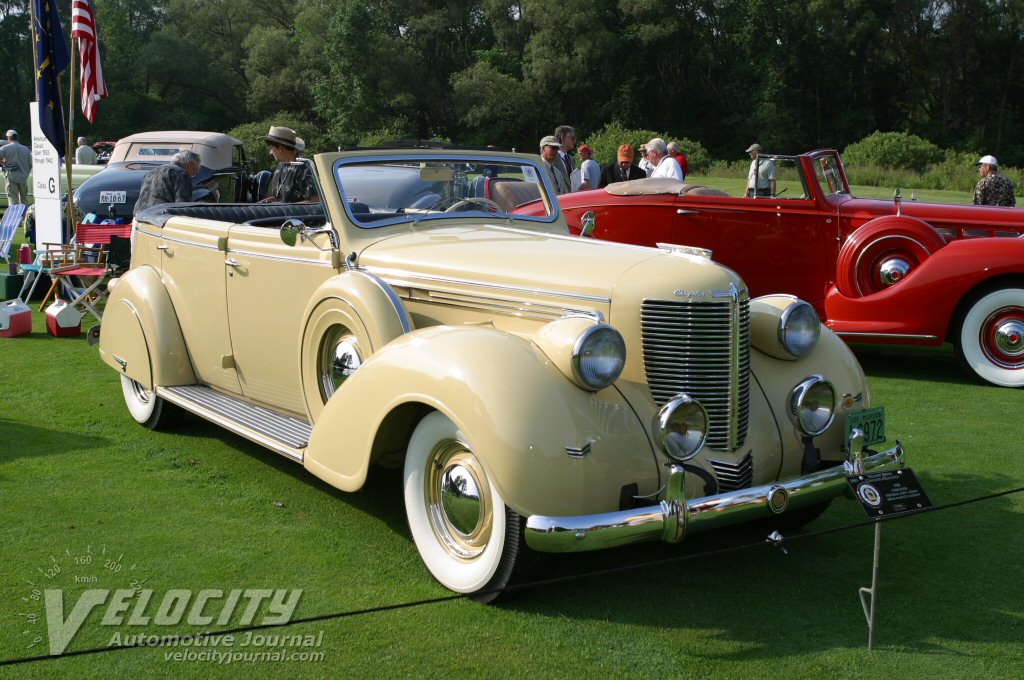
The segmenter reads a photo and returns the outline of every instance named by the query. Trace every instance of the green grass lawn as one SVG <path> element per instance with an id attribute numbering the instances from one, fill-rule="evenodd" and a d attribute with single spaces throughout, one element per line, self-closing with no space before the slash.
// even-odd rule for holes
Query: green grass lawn
<path id="1" fill-rule="evenodd" d="M 1024 497 L 1017 495 L 884 525 L 876 650 L 870 653 L 856 589 L 871 582 L 871 527 L 792 541 L 787 555 L 769 546 L 556 585 L 522 594 L 503 606 L 485 606 L 464 600 L 293 626 L 288 632 L 322 636 L 320 661 L 231 663 L 166 660 L 170 648 L 125 650 L 0 669 L 2 677 L 176 677 L 231 678 L 253 672 L 266 677 L 773 677 L 889 677 L 914 678 L 1018 677 L 1024 662 Z M 349 495 L 332 489 L 287 460 L 193 417 L 172 433 L 153 433 L 135 424 L 125 410 L 116 378 L 83 339 L 54 339 L 45 334 L 42 315 L 36 313 L 34 334 L 0 341 L 0 543 L 6 567 L 0 573 L 0 659 L 47 653 L 41 604 L 31 598 L 33 584 L 65 589 L 65 619 L 79 594 L 90 588 L 128 588 L 134 580 L 161 594 L 173 589 L 303 589 L 298 618 L 446 596 L 422 566 L 407 531 L 397 472 L 377 470 L 363 490 Z M 1017 427 L 1024 391 L 975 386 L 963 379 L 949 350 L 857 346 L 857 352 L 872 381 L 875 402 L 887 405 L 889 438 L 903 440 L 911 463 L 937 505 L 1024 485 L 1024 450 Z M 681 546 L 647 545 L 601 553 L 545 557 L 536 576 L 566 576 L 762 542 L 762 530 L 740 528 L 692 537 Z M 189 625 L 137 628 L 100 626 L 102 606 L 86 622 L 67 650 L 107 646 L 114 632 L 195 633 Z M 864 519 L 859 506 L 839 501 L 808 529 L 838 527 Z M 75 564 L 85 554 L 92 564 Z"/>

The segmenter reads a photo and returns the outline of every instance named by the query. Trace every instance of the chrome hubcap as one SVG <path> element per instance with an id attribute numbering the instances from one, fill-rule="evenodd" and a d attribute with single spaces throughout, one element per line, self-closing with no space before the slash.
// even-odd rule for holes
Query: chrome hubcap
<path id="1" fill-rule="evenodd" d="M 995 343 L 1000 352 L 1010 356 L 1016 356 L 1024 354 L 1024 323 L 1017 320 L 1012 320 L 1002 324 L 995 330 Z"/>
<path id="2" fill-rule="evenodd" d="M 361 366 L 362 360 L 358 347 L 356 338 L 345 326 L 334 326 L 328 331 L 321 343 L 320 359 L 318 363 L 320 378 L 321 393 L 325 403 L 352 374 Z"/>
<path id="3" fill-rule="evenodd" d="M 487 478 L 479 462 L 465 444 L 453 439 L 440 442 L 433 451 L 425 476 L 425 495 L 428 516 L 433 530 L 440 543 L 451 555 L 460 559 L 470 560 L 480 555 L 486 547 L 490 537 L 492 522 L 492 509 L 487 492 Z"/>
<path id="4" fill-rule="evenodd" d="M 879 271 L 879 275 L 881 282 L 884 286 L 892 286 L 904 279 L 910 270 L 911 266 L 907 261 L 899 258 L 894 258 L 884 261 L 881 265 Z"/>
<path id="5" fill-rule="evenodd" d="M 133 391 L 136 398 L 140 402 L 144 404 L 149 403 L 151 396 L 151 392 L 136 381 L 132 380 L 132 385 Z"/>

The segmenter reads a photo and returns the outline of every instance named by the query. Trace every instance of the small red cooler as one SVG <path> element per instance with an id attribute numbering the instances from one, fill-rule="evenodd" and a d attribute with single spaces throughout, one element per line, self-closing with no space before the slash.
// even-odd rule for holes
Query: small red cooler
<path id="1" fill-rule="evenodd" d="M 32 331 L 31 309 L 19 299 L 17 299 L 0 303 L 0 337 L 8 338 L 27 334 Z"/>
<path id="2" fill-rule="evenodd" d="M 63 300 L 57 300 L 45 309 L 47 332 L 54 337 L 73 337 L 81 334 L 81 321 L 84 314 L 73 307 Z"/>

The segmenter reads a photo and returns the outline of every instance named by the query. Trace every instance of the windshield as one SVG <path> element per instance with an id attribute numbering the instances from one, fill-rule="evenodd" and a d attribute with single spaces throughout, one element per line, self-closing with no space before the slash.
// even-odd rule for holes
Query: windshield
<path id="1" fill-rule="evenodd" d="M 838 161 L 836 157 L 830 154 L 816 157 L 812 161 L 818 183 L 821 191 L 823 195 L 828 196 L 836 194 L 848 194 L 849 190 L 844 181 L 838 167 Z"/>
<path id="2" fill-rule="evenodd" d="M 369 228 L 405 222 L 417 223 L 475 216 L 495 216 L 511 220 L 510 213 L 518 206 L 538 200 L 548 194 L 538 167 L 527 158 L 489 157 L 444 157 L 414 158 L 389 156 L 376 158 L 361 157 L 340 161 L 336 167 L 336 179 L 350 217 L 357 226 Z M 552 221 L 556 205 L 546 198 L 544 215 L 539 217 L 515 215 L 516 219 L 536 221 Z"/>

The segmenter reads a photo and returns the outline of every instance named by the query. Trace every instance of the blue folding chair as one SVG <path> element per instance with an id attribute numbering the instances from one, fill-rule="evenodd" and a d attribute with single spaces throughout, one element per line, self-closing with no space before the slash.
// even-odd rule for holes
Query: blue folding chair
<path id="1" fill-rule="evenodd" d="M 24 204 L 13 204 L 8 207 L 0 221 L 0 257 L 9 263 L 10 261 L 9 254 L 16 228 L 21 224 L 28 206 Z"/>

